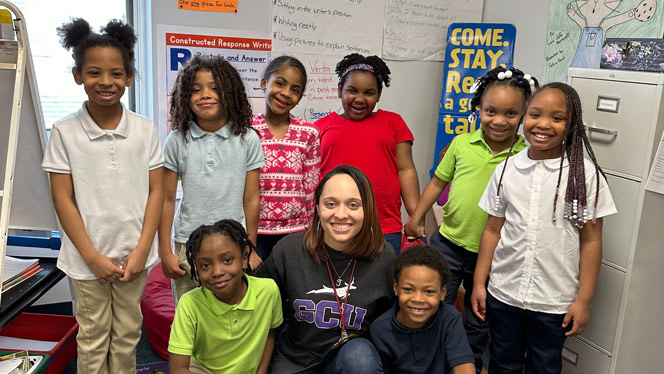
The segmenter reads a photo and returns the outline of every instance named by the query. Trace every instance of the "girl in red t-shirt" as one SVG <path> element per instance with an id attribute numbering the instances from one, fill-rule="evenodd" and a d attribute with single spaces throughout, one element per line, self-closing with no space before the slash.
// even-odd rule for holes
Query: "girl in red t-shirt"
<path id="1" fill-rule="evenodd" d="M 410 215 L 417 205 L 419 197 L 419 184 L 416 170 L 412 156 L 413 135 L 400 115 L 382 110 L 373 111 L 380 98 L 383 86 L 388 87 L 390 82 L 390 70 L 382 59 L 376 56 L 364 56 L 354 53 L 344 57 L 336 66 L 336 72 L 340 79 L 338 87 L 343 110 L 341 115 L 333 112 L 316 122 L 319 129 L 321 142 L 321 176 L 337 166 L 344 164 L 358 167 L 367 175 L 374 189 L 380 224 L 386 239 L 399 254 L 401 247 L 401 233 L 403 225 L 401 219 L 401 200 L 405 205 L 407 211 Z"/>

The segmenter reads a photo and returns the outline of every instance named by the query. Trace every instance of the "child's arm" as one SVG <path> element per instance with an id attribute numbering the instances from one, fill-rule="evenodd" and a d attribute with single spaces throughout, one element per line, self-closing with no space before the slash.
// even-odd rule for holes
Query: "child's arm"
<path id="1" fill-rule="evenodd" d="M 320 163 L 321 159 L 320 150 L 320 140 L 317 133 L 311 137 L 315 137 L 313 142 L 307 150 L 307 154 L 305 158 L 304 167 L 304 182 L 306 203 L 305 204 L 308 219 L 310 223 L 313 217 L 315 202 L 314 193 L 320 179 Z"/>
<path id="2" fill-rule="evenodd" d="M 471 301 L 473 312 L 477 317 L 484 321 L 486 310 L 486 282 L 488 278 L 494 253 L 501 236 L 500 233 L 506 218 L 489 215 L 481 238 L 478 256 L 474 276 L 474 284 L 472 292 Z"/>
<path id="3" fill-rule="evenodd" d="M 590 314 L 590 307 L 593 297 L 596 283 L 600 270 L 602 254 L 602 225 L 603 221 L 600 217 L 595 224 L 588 222 L 580 231 L 580 249 L 581 253 L 579 269 L 579 289 L 577 298 L 569 308 L 565 316 L 562 324 L 563 328 L 567 327 L 571 320 L 573 322 L 572 329 L 566 333 L 566 336 L 574 336 L 583 333 L 589 320 Z"/>
<path id="4" fill-rule="evenodd" d="M 275 330 L 271 329 L 269 332 L 264 350 L 258 367 L 257 374 L 267 374 L 270 361 L 271 361 L 276 335 Z"/>
<path id="5" fill-rule="evenodd" d="M 396 143 L 396 154 L 399 177 L 399 181 L 401 185 L 401 196 L 409 216 L 413 214 L 418 204 L 419 196 L 419 182 L 414 162 L 412 156 L 412 143 L 408 141 Z"/>
<path id="6" fill-rule="evenodd" d="M 173 253 L 171 246 L 171 232 L 174 218 L 176 194 L 178 179 L 178 174 L 168 168 L 164 168 L 163 178 L 164 184 L 164 201 L 158 233 L 159 255 L 161 259 L 162 269 L 163 273 L 169 278 L 175 279 L 184 275 L 185 271 L 179 267 L 179 261 L 178 256 Z"/>
<path id="7" fill-rule="evenodd" d="M 430 182 L 426 186 L 413 213 L 410 216 L 405 226 L 405 232 L 407 237 L 422 237 L 427 236 L 421 223 L 422 223 L 424 216 L 441 194 L 449 182 L 441 180 L 438 176 L 434 175 Z"/>
<path id="8" fill-rule="evenodd" d="M 125 259 L 123 266 L 125 271 L 124 276 L 119 280 L 124 281 L 133 281 L 145 268 L 146 261 L 151 248 L 159 223 L 164 202 L 164 197 L 163 193 L 164 189 L 163 180 L 163 166 L 149 171 L 149 192 L 145 210 L 142 231 L 137 245 L 129 254 Z"/>
<path id="9" fill-rule="evenodd" d="M 453 368 L 453 374 L 472 374 L 476 373 L 476 372 L 474 364 L 470 363 L 464 363 L 466 364 L 461 364 L 454 367 Z"/>
<path id="10" fill-rule="evenodd" d="M 189 370 L 190 362 L 190 356 L 180 355 L 172 353 L 169 353 L 169 373 L 174 374 L 191 374 L 191 371 Z"/>
<path id="11" fill-rule="evenodd" d="M 243 200 L 243 206 L 245 218 L 247 233 L 250 241 L 255 245 L 257 237 L 257 230 L 260 207 L 259 192 L 259 175 L 260 169 L 255 169 L 247 172 L 246 175 Z M 250 257 L 249 262 L 252 270 L 256 269 L 263 263 L 256 251 L 253 251 Z"/>
<path id="12" fill-rule="evenodd" d="M 54 173 L 49 173 L 51 185 L 52 198 L 56 212 L 63 229 L 78 251 L 88 267 L 101 283 L 112 282 L 124 276 L 125 271 L 114 263 L 110 258 L 99 253 L 93 246 L 88 236 L 79 212 L 73 200 L 73 180 L 71 174 Z"/>

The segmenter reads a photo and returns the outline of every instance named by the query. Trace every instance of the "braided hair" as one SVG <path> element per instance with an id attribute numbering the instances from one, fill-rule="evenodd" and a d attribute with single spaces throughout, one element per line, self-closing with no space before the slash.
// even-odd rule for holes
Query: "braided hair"
<path id="1" fill-rule="evenodd" d="M 171 95 L 170 121 L 172 130 L 180 130 L 186 141 L 186 133 L 189 128 L 190 121 L 196 121 L 196 116 L 191 107 L 190 101 L 196 72 L 203 70 L 211 72 L 219 91 L 219 100 L 228 120 L 231 124 L 231 130 L 234 135 L 244 135 L 251 126 L 252 112 L 241 76 L 231 64 L 220 56 L 193 56 L 185 67 L 180 70 L 176 79 Z"/>
<path id="2" fill-rule="evenodd" d="M 75 64 L 73 68 L 80 72 L 84 63 L 85 54 L 88 49 L 95 47 L 113 47 L 118 49 L 121 53 L 123 60 L 125 72 L 128 77 L 133 77 L 135 73 L 134 65 L 135 61 L 134 46 L 137 40 L 136 36 L 132 27 L 119 20 L 110 20 L 107 25 L 101 28 L 101 33 L 96 33 L 92 31 L 91 27 L 87 21 L 81 18 L 73 18 L 71 22 L 62 24 L 57 30 L 60 40 L 61 45 L 68 50 L 72 49 L 72 55 Z"/>
<path id="3" fill-rule="evenodd" d="M 219 234 L 223 235 L 236 245 L 244 255 L 246 248 L 248 248 L 247 257 L 250 256 L 255 247 L 250 240 L 246 231 L 241 224 L 234 220 L 230 219 L 223 219 L 211 225 L 201 225 L 191 233 L 186 243 L 186 255 L 187 261 L 191 268 L 191 279 L 198 282 L 200 287 L 201 283 L 198 274 L 195 262 L 195 256 L 199 253 L 202 241 L 206 237 L 215 234 Z M 242 269 L 250 275 L 253 271 L 247 262 L 247 268 Z"/>
<path id="4" fill-rule="evenodd" d="M 497 66 L 482 77 L 478 78 L 471 89 L 474 93 L 471 103 L 472 112 L 469 117 L 469 122 L 475 121 L 477 117 L 475 113 L 476 108 L 480 107 L 483 95 L 487 92 L 489 88 L 498 86 L 505 87 L 513 87 L 523 92 L 525 105 L 527 105 L 534 93 L 539 87 L 539 83 L 536 78 L 524 73 L 520 70 L 514 67 L 507 69 L 501 66 Z M 519 136 L 517 127 L 505 160 L 505 165 L 512 154 L 513 148 Z M 505 170 L 503 167 L 500 177 L 496 197 L 496 203 L 499 201 L 500 191 Z M 519 127 L 523 120 L 524 111 L 519 121 Z"/>
<path id="5" fill-rule="evenodd" d="M 365 56 L 355 53 L 347 55 L 336 65 L 335 73 L 340 77 L 339 86 L 343 87 L 350 72 L 357 70 L 366 71 L 372 73 L 376 78 L 377 82 L 378 92 L 382 92 L 383 85 L 388 88 L 390 84 L 390 70 L 384 61 L 378 56 Z"/>
<path id="6" fill-rule="evenodd" d="M 586 191 L 584 157 L 584 148 L 588 154 L 595 168 L 596 179 L 595 198 L 591 219 L 594 224 L 596 219 L 599 190 L 599 173 L 606 179 L 606 176 L 598 163 L 586 134 L 583 123 L 581 102 L 577 92 L 569 85 L 557 81 L 543 86 L 541 91 L 548 88 L 562 91 L 566 99 L 566 118 L 565 131 L 562 145 L 563 151 L 560 158 L 560 166 L 553 204 L 553 215 L 552 219 L 555 223 L 559 188 L 561 183 L 564 157 L 568 157 L 569 168 L 567 186 L 565 194 L 563 217 L 573 223 L 577 228 L 582 229 L 589 218 Z"/>

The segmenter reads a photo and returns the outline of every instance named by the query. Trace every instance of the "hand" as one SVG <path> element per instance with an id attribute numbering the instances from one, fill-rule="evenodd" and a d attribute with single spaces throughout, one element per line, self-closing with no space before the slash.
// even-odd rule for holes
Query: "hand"
<path id="1" fill-rule="evenodd" d="M 148 251 L 142 254 L 140 250 L 136 248 L 131 251 L 127 257 L 126 257 L 122 267 L 124 270 L 124 276 L 119 280 L 124 281 L 131 281 L 135 279 L 145 268 L 147 257 Z"/>
<path id="2" fill-rule="evenodd" d="M 420 222 L 416 222 L 410 216 L 408 220 L 404 226 L 404 230 L 407 240 L 413 240 L 419 238 L 425 237 L 424 223 L 422 219 Z"/>
<path id="3" fill-rule="evenodd" d="M 176 279 L 182 276 L 186 273 L 179 265 L 179 260 L 178 256 L 172 253 L 167 254 L 169 255 L 164 256 L 161 260 L 162 271 L 167 278 Z"/>
<path id="4" fill-rule="evenodd" d="M 113 282 L 116 280 L 121 279 L 124 275 L 125 271 L 116 265 L 114 261 L 108 257 L 98 253 L 90 262 L 86 262 L 88 266 L 100 283 Z"/>
<path id="5" fill-rule="evenodd" d="M 471 302 L 473 313 L 484 322 L 486 319 L 486 287 L 483 285 L 474 285 L 472 292 L 471 298 Z"/>
<path id="6" fill-rule="evenodd" d="M 254 271 L 259 268 L 262 264 L 263 261 L 256 251 L 254 249 L 251 254 L 249 258 L 249 265 L 252 271 Z"/>
<path id="7" fill-rule="evenodd" d="M 575 336 L 580 334 L 584 332 L 589 320 L 590 314 L 590 304 L 582 301 L 576 300 L 569 308 L 563 320 L 562 328 L 566 328 L 571 321 L 572 323 L 572 329 L 564 334 L 567 336 Z"/>
<path id="8" fill-rule="evenodd" d="M 575 11 L 574 12 L 574 8 L 572 4 L 571 3 L 567 5 L 567 12 L 569 16 L 572 16 Z"/>

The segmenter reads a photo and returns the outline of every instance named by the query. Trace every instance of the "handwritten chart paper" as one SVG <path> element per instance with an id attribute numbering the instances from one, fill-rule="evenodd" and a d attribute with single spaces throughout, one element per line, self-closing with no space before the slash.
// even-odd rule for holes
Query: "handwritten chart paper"
<path id="1" fill-rule="evenodd" d="M 335 72 L 336 63 L 342 58 L 338 56 L 298 53 L 287 53 L 297 58 L 302 62 L 306 69 L 307 73 L 307 83 L 305 91 L 299 104 L 290 112 L 294 115 L 302 118 L 309 122 L 314 122 L 332 112 L 342 113 L 341 101 L 338 96 L 338 78 Z M 280 54 L 275 53 L 273 57 L 277 57 Z"/>
<path id="2" fill-rule="evenodd" d="M 386 0 L 383 51 L 383 58 L 397 60 L 412 60 L 443 61 L 447 31 L 450 24 L 457 22 L 481 22 L 483 4 L 483 0 L 449 0 L 442 2 L 438 0 Z"/>
<path id="3" fill-rule="evenodd" d="M 272 21 L 272 37 L 275 51 L 300 52 L 318 54 L 331 54 L 342 56 L 355 52 L 366 55 L 380 55 L 382 46 L 382 33 L 383 25 L 382 18 L 385 7 L 385 0 L 273 0 Z"/>
<path id="4" fill-rule="evenodd" d="M 238 7 L 238 0 L 214 0 L 210 1 L 190 0 L 178 0 L 178 8 L 184 10 L 208 11 L 209 12 L 237 13 Z"/>
<path id="5" fill-rule="evenodd" d="M 664 133 L 657 149 L 656 155 L 647 180 L 645 188 L 647 190 L 661 194 L 664 194 Z"/>

